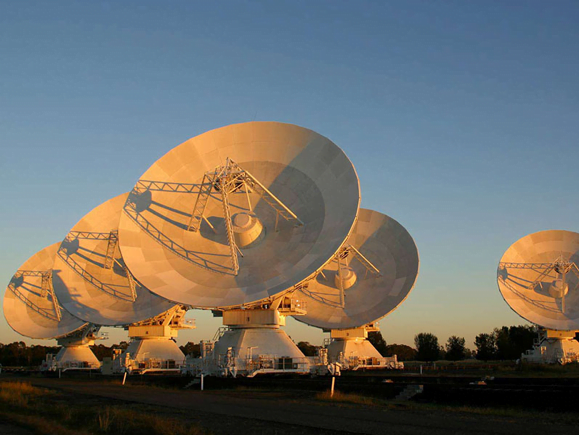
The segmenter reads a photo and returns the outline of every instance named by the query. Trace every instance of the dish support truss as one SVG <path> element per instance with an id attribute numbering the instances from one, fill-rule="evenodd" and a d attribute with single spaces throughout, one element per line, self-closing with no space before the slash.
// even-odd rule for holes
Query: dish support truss
<path id="1" fill-rule="evenodd" d="M 118 244 L 118 230 L 113 230 L 109 232 L 93 232 L 71 231 L 66 237 L 64 241 L 59 248 L 58 255 L 70 268 L 88 282 L 98 289 L 115 297 L 130 302 L 134 302 L 137 296 L 135 279 L 126 266 L 120 255 Z M 105 283 L 82 267 L 69 253 L 69 247 L 78 241 L 80 246 L 80 240 L 107 240 L 107 247 L 102 262 L 103 269 L 109 270 L 113 268 L 115 264 L 120 267 L 127 279 L 128 294 L 109 284 Z"/>
<path id="2" fill-rule="evenodd" d="M 366 270 L 363 278 L 367 278 L 369 273 L 376 277 L 381 276 L 381 271 L 355 247 L 352 245 L 347 244 L 341 248 L 332 258 L 329 263 L 333 262 L 337 263 L 338 282 L 339 298 L 339 308 L 345 308 L 345 290 L 343 283 L 343 277 L 344 269 L 349 267 L 349 266 L 354 259 L 358 260 Z M 331 282 L 324 273 L 322 267 L 308 278 L 295 286 L 294 285 L 294 290 L 307 291 L 310 282 L 316 279 L 320 274 L 326 281 Z"/>
<path id="3" fill-rule="evenodd" d="M 519 263 L 499 262 L 499 269 L 508 272 L 508 269 L 528 269 L 536 271 L 538 275 L 536 279 L 523 287 L 530 291 L 534 291 L 543 281 L 548 278 L 550 273 L 554 272 L 558 274 L 555 282 L 559 281 L 561 288 L 561 312 L 565 314 L 565 299 L 568 288 L 567 277 L 571 272 L 579 279 L 579 268 L 576 263 L 570 261 L 561 256 L 551 263 Z M 548 309 L 552 310 L 529 298 L 519 291 L 504 277 L 500 276 L 505 286 L 518 296 L 530 303 L 539 306 L 544 309 Z M 579 289 L 579 282 L 571 291 L 572 293 Z"/>
<path id="4" fill-rule="evenodd" d="M 13 292 L 16 296 L 30 308 L 42 316 L 54 321 L 59 322 L 62 317 L 61 309 L 54 291 L 52 284 L 52 270 L 43 271 L 27 270 L 18 270 L 14 275 L 9 284 L 8 289 Z M 50 297 L 52 308 L 52 313 L 50 310 L 40 307 L 29 299 L 19 288 L 24 285 L 27 277 L 41 277 L 40 296 L 44 298 Z M 23 281 L 19 284 L 17 283 L 21 280 Z"/>
<path id="5" fill-rule="evenodd" d="M 195 329 L 195 325 L 194 320 L 184 318 L 189 307 L 182 305 L 175 305 L 174 307 L 152 318 L 139 322 L 133 323 L 128 327 L 143 326 L 160 326 L 169 327 L 176 330 L 181 329 Z"/>
<path id="6" fill-rule="evenodd" d="M 287 221 L 295 222 L 295 226 L 300 226 L 304 223 L 280 200 L 255 177 L 228 157 L 225 164 L 205 173 L 201 184 L 162 182 L 140 180 L 131 193 L 139 195 L 146 191 L 155 191 L 196 194 L 197 196 L 188 221 L 187 230 L 194 232 L 198 232 L 201 226 L 202 220 L 206 222 L 215 233 L 217 231 L 204 214 L 208 201 L 215 192 L 221 199 L 231 261 L 231 271 L 238 276 L 239 266 L 238 254 L 243 256 L 241 249 L 236 245 L 233 229 L 232 216 L 229 197 L 232 193 L 245 193 L 247 199 L 249 212 L 253 211 L 249 193 L 257 193 L 276 213 L 275 231 L 277 231 L 280 217 Z M 189 257 L 189 252 L 174 243 L 161 233 L 149 223 L 141 219 L 130 194 L 125 209 L 132 219 L 167 248 L 186 259 Z"/>

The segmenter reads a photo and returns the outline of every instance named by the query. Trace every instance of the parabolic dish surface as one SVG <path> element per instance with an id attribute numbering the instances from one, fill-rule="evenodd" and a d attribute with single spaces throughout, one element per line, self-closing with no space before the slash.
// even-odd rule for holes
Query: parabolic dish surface
<path id="1" fill-rule="evenodd" d="M 328 261 L 348 236 L 356 219 L 360 198 L 359 183 L 354 167 L 341 149 L 328 139 L 310 130 L 293 125 L 271 122 L 252 122 L 223 127 L 190 139 L 167 153 L 147 170 L 131 193 L 120 222 L 119 233 L 122 254 L 129 268 L 141 283 L 154 292 L 167 299 L 201 308 L 230 307 L 257 302 L 279 294 L 305 278 Z M 253 210 L 265 228 L 265 236 L 256 245 L 243 250 L 243 256 L 239 255 L 239 271 L 236 276 L 230 269 L 231 256 L 224 221 L 224 211 L 219 192 L 213 191 L 205 210 L 205 217 L 215 228 L 216 234 L 204 220 L 198 232 L 188 231 L 188 224 L 205 173 L 225 163 L 230 158 L 265 186 L 303 222 L 302 227 L 279 218 L 279 231 L 275 231 L 276 213 L 255 191 L 249 195 Z M 247 194 L 238 192 L 228 195 L 232 213 L 248 211 Z"/>
<path id="2" fill-rule="evenodd" d="M 72 315 L 63 309 L 60 309 L 61 319 L 57 319 L 53 300 L 49 294 L 42 295 L 42 279 L 41 273 L 51 271 L 58 248 L 61 243 L 56 243 L 45 248 L 34 255 L 21 266 L 10 282 L 5 293 L 3 307 L 5 317 L 10 326 L 18 333 L 31 338 L 42 339 L 58 338 L 82 328 L 86 323 Z"/>
<path id="3" fill-rule="evenodd" d="M 579 234 L 574 232 L 559 230 L 548 230 L 527 235 L 516 242 L 506 251 L 500 261 L 497 271 L 497 279 L 500 292 L 507 303 L 515 312 L 528 321 L 547 328 L 558 330 L 579 330 L 579 278 L 572 272 L 566 274 L 569 290 L 565 298 L 565 313 L 562 309 L 562 300 L 551 296 L 548 289 L 557 277 L 555 270 L 543 275 L 545 269 L 542 265 L 552 263 L 561 258 L 579 265 Z M 534 288 L 528 287 L 539 280 Z"/>
<path id="4" fill-rule="evenodd" d="M 294 317 L 309 325 L 325 329 L 341 329 L 359 327 L 377 320 L 386 315 L 402 303 L 414 286 L 419 270 L 419 255 L 414 241 L 406 229 L 395 220 L 381 213 L 366 209 L 360 209 L 357 222 L 352 233 L 343 246 L 352 245 L 375 266 L 380 270 L 380 276 L 369 272 L 363 264 L 350 253 L 347 260 L 348 266 L 356 272 L 357 282 L 351 287 L 344 290 L 344 305 L 341 304 L 340 291 L 334 280 L 338 270 L 337 261 L 332 261 L 324 267 L 323 272 L 307 282 L 307 288 L 301 289 L 295 297 L 306 302 L 307 315 Z"/>
<path id="5" fill-rule="evenodd" d="M 172 308 L 174 304 L 152 293 L 130 277 L 125 269 L 118 244 L 114 250 L 110 240 L 110 233 L 118 231 L 118 224 L 128 193 L 125 193 L 109 200 L 95 208 L 81 219 L 71 230 L 61 245 L 56 257 L 53 268 L 53 285 L 59 301 L 66 310 L 78 318 L 100 325 L 117 326 L 146 320 Z M 107 251 L 110 247 L 109 258 L 111 268 L 105 268 Z"/>

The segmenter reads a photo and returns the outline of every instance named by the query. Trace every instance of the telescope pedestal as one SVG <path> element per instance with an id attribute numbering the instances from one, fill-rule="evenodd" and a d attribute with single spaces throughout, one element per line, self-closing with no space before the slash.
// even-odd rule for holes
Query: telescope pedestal
<path id="1" fill-rule="evenodd" d="M 565 331 L 544 329 L 540 331 L 538 339 L 533 348 L 521 355 L 521 360 L 528 363 L 559 364 L 565 364 L 579 361 L 579 343 L 575 338 L 577 331 Z"/>
<path id="2" fill-rule="evenodd" d="M 361 368 L 380 368 L 399 369 L 403 368 L 403 363 L 397 361 L 397 357 L 383 357 L 368 340 L 368 332 L 380 330 L 376 325 L 369 325 L 357 328 L 331 330 L 331 341 L 328 347 L 328 358 L 331 363 L 339 363 L 343 370 L 357 370 Z"/>
<path id="3" fill-rule="evenodd" d="M 132 340 L 126 350 L 115 358 L 113 365 L 113 371 L 118 373 L 126 371 L 129 373 L 138 373 L 142 374 L 153 371 L 173 371 L 178 372 L 183 364 L 185 356 L 174 340 L 178 333 L 178 331 L 170 326 L 158 325 L 135 326 L 131 325 L 129 328 L 129 336 Z"/>
<path id="4" fill-rule="evenodd" d="M 52 354 L 47 354 L 45 360 L 41 366 L 41 371 L 72 370 L 86 370 L 99 369 L 101 364 L 90 348 L 94 343 L 97 338 L 96 335 L 101 327 L 90 326 L 78 331 L 74 332 L 66 336 L 57 339 L 58 346 L 62 346 L 56 356 Z"/>
<path id="5" fill-rule="evenodd" d="M 194 321 L 185 319 L 186 307 L 177 306 L 151 319 L 138 323 L 130 325 L 128 329 L 131 341 L 124 353 L 115 355 L 112 364 L 112 373 L 140 373 L 168 371 L 179 372 L 185 361 L 185 356 L 174 340 L 177 336 L 180 329 L 195 329 Z M 111 370 L 107 366 L 107 371 Z"/>
<path id="6" fill-rule="evenodd" d="M 63 346 L 55 357 L 56 369 L 72 370 L 70 369 L 79 370 L 99 369 L 100 363 L 92 351 L 89 346 L 94 345 L 94 340 L 90 343 L 74 345 L 63 345 Z"/>
<path id="7" fill-rule="evenodd" d="M 276 309 L 236 309 L 223 311 L 223 324 L 229 328 L 219 331 L 215 344 L 201 343 L 204 350 L 203 361 L 204 371 L 219 376 L 245 376 L 252 377 L 258 374 L 269 373 L 310 373 L 310 363 L 297 346 L 280 327 L 285 325 L 285 316 Z"/>

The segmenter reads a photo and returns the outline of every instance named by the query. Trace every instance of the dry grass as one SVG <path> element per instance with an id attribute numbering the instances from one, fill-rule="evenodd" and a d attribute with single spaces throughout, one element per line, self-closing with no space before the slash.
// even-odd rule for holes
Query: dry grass
<path id="1" fill-rule="evenodd" d="M 346 403 L 358 404 L 365 405 L 376 405 L 380 401 L 374 398 L 360 395 L 358 394 L 343 393 L 339 391 L 335 391 L 332 397 L 330 390 L 319 393 L 315 395 L 316 399 L 323 401 Z"/>
<path id="2" fill-rule="evenodd" d="M 42 396 L 50 394 L 49 390 L 35 387 L 26 382 L 2 382 L 0 385 L 0 401 L 11 405 L 25 408 L 29 406 L 30 402 Z"/>
<path id="3" fill-rule="evenodd" d="M 187 425 L 175 419 L 156 415 L 152 413 L 146 413 L 131 409 L 115 407 L 106 407 L 99 411 L 96 417 L 96 422 L 98 427 L 99 433 L 126 434 L 135 433 L 143 433 L 159 435 L 199 435 L 204 432 L 195 426 Z"/>
<path id="4" fill-rule="evenodd" d="M 146 406 L 132 405 L 123 405 L 102 407 L 98 405 L 87 405 L 75 402 L 63 394 L 36 387 L 24 382 L 0 382 L 0 416 L 13 423 L 33 429 L 39 433 L 67 435 L 104 434 L 136 434 L 140 433 L 154 435 L 199 435 L 205 433 L 196 425 L 157 414 Z"/>

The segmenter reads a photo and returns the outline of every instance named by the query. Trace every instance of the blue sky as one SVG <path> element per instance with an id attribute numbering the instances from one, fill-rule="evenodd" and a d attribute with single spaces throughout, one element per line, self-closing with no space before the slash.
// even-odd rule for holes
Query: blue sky
<path id="1" fill-rule="evenodd" d="M 234 123 L 255 120 L 283 121 L 310 128 L 333 140 L 352 159 L 361 180 L 362 206 L 382 212 L 398 220 L 414 237 L 421 255 L 421 272 L 415 289 L 400 307 L 380 323 L 387 342 L 411 344 L 418 332 L 434 332 L 442 343 L 451 335 L 465 336 L 471 347 L 475 335 L 498 326 L 525 323 L 502 301 L 495 280 L 497 262 L 509 245 L 528 233 L 549 229 L 579 230 L 577 193 L 579 86 L 578 78 L 579 3 L 571 1 L 294 1 L 36 2 L 5 1 L 0 4 L 0 188 L 2 207 L 0 218 L 0 280 L 7 284 L 17 268 L 35 252 L 59 240 L 88 210 L 128 189 L 153 162 L 176 145 L 207 130 Z M 181 334 L 179 342 L 211 338 L 221 323 L 207 313 L 193 312 L 199 329 Z M 286 329 L 294 339 L 322 344 L 322 332 L 290 320 Z M 0 342 L 20 340 L 1 318 Z M 115 342 L 125 336 L 119 329 L 110 333 Z"/>

